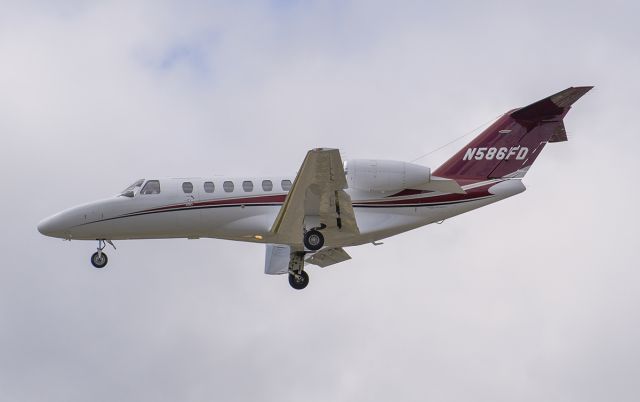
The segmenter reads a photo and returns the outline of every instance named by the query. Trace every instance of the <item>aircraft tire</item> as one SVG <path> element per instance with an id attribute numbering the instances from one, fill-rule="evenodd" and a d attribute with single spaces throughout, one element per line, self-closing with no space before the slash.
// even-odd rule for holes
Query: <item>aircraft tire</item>
<path id="1" fill-rule="evenodd" d="M 107 265 L 108 261 L 108 257 L 107 256 L 103 251 L 100 256 L 98 252 L 95 252 L 91 257 L 91 264 L 96 268 L 101 269 L 99 268 L 103 268 Z"/>
<path id="2" fill-rule="evenodd" d="M 303 241 L 305 247 L 309 250 L 315 251 L 319 250 L 323 247 L 324 243 L 324 236 L 317 230 L 313 229 L 308 231 L 304 234 Z"/>
<path id="3" fill-rule="evenodd" d="M 297 277 L 293 274 L 289 274 L 289 283 L 291 287 L 297 290 L 301 290 L 307 287 L 307 286 L 309 282 L 309 278 L 308 274 L 304 271 L 302 271 L 299 275 L 299 277 Z"/>

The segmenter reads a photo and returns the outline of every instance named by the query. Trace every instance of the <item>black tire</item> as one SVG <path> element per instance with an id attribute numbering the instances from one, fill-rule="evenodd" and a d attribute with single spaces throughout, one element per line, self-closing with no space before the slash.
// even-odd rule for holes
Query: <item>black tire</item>
<path id="1" fill-rule="evenodd" d="M 101 255 L 97 252 L 95 252 L 91 257 L 91 264 L 96 268 L 103 268 L 107 265 L 108 261 L 108 259 L 107 255 L 103 252 L 102 251 Z"/>
<path id="2" fill-rule="evenodd" d="M 308 231 L 304 234 L 303 241 L 305 247 L 309 250 L 315 251 L 319 250 L 323 247 L 324 243 L 324 237 L 321 232 L 314 229 Z"/>
<path id="3" fill-rule="evenodd" d="M 291 274 L 289 274 L 289 283 L 291 287 L 297 290 L 301 290 L 307 287 L 307 286 L 309 282 L 309 278 L 308 274 L 304 271 L 302 271 L 298 276 Z"/>

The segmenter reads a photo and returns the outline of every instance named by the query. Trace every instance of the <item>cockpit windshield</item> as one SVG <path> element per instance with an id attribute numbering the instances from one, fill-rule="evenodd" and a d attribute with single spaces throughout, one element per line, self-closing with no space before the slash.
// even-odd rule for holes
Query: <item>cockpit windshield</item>
<path id="1" fill-rule="evenodd" d="M 135 182 L 123 190 L 120 194 L 121 196 L 132 197 L 134 196 L 136 190 L 140 187 L 141 187 L 144 182 L 144 179 L 140 179 Z"/>

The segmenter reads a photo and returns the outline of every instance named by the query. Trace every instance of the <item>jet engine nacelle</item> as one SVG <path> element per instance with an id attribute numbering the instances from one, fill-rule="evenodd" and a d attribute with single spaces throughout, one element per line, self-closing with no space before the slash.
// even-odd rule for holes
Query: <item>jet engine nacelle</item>
<path id="1" fill-rule="evenodd" d="M 349 160 L 345 162 L 345 172 L 349 188 L 373 192 L 385 192 L 418 187 L 430 181 L 431 177 L 430 168 L 423 166 L 402 161 L 358 159 L 356 160 Z"/>

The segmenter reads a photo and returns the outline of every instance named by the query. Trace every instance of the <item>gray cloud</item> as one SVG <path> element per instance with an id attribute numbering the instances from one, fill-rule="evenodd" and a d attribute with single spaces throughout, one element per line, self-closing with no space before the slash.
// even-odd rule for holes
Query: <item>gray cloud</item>
<path id="1" fill-rule="evenodd" d="M 634 125 L 638 88 L 637 5 L 620 2 L 460 2 L 456 3 L 312 2 L 56 2 L 3 3 L 0 18 L 0 134 L 0 164 L 3 174 L 0 305 L 0 385 L 4 399 L 17 401 L 340 400 L 632 401 L 638 393 L 639 276 L 634 263 L 640 221 L 635 207 L 638 135 Z M 56 241 L 39 235 L 34 227 L 41 218 L 72 205 L 112 195 L 138 177 L 222 174 L 295 173 L 307 148 L 337 146 L 349 157 L 374 157 L 412 160 L 508 110 L 572 85 L 597 85 L 566 118 L 571 141 L 547 147 L 526 179 L 527 193 L 472 213 L 389 239 L 380 247 L 364 246 L 350 250 L 353 260 L 331 268 L 310 270 L 312 284 L 302 293 L 291 292 L 283 278 L 262 275 L 263 247 L 215 240 L 132 241 L 118 243 L 107 271 L 89 269 L 93 243 Z M 459 142 L 420 160 L 433 168 L 463 144 Z"/>

